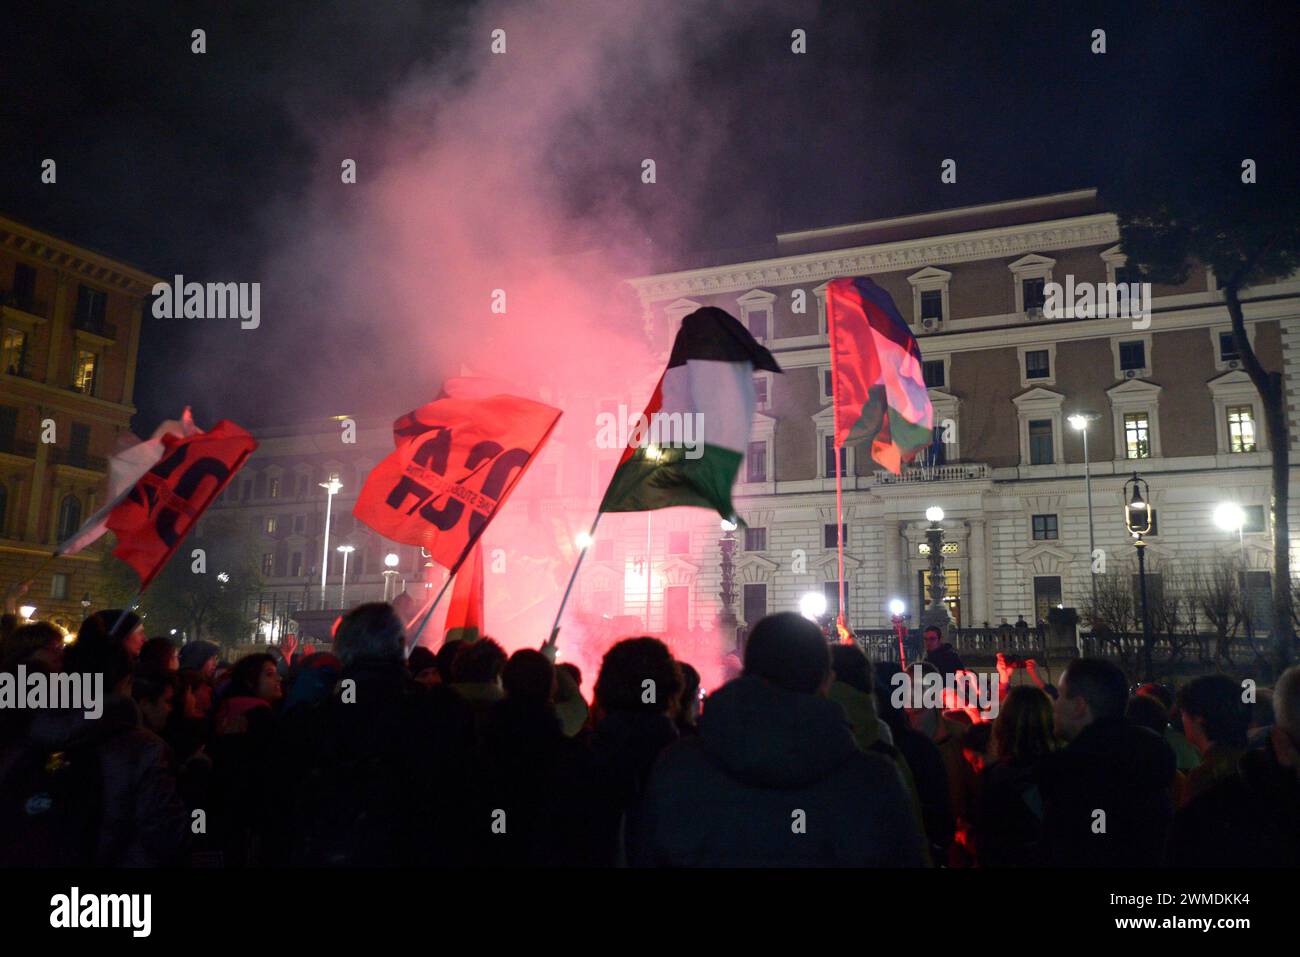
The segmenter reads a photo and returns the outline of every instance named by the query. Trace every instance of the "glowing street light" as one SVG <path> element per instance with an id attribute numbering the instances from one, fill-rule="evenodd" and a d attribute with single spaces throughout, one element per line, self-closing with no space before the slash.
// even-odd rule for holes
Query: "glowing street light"
<path id="1" fill-rule="evenodd" d="M 24 605 L 19 607 L 19 612 L 22 618 L 31 620 L 33 618 L 37 610 L 36 606 L 32 605 Z"/>
<path id="2" fill-rule="evenodd" d="M 932 506 L 926 509 L 925 515 L 926 519 L 932 523 L 936 524 L 943 521 L 945 513 L 941 507 L 936 506 Z"/>
<path id="3" fill-rule="evenodd" d="M 722 531 L 728 533 L 736 531 L 738 527 L 738 523 L 732 520 L 724 519 L 720 521 L 720 527 Z"/>
<path id="4" fill-rule="evenodd" d="M 343 554 L 342 577 L 340 595 L 340 608 L 346 609 L 346 581 L 348 558 L 351 553 L 355 550 L 354 546 L 345 544 L 337 547 L 337 551 Z"/>
<path id="5" fill-rule="evenodd" d="M 905 604 L 901 599 L 895 598 L 890 601 L 888 607 L 890 613 L 892 617 L 901 617 L 904 613 L 906 608 Z"/>
<path id="6" fill-rule="evenodd" d="M 328 491 L 326 516 L 324 528 L 321 588 L 321 609 L 326 608 L 326 587 L 328 567 L 329 536 L 332 508 L 332 498 L 342 489 L 342 484 L 337 473 L 332 473 L 327 482 L 317 484 Z"/>
<path id="7" fill-rule="evenodd" d="M 594 540 L 592 535 L 588 532 L 579 532 L 575 537 L 575 545 L 581 550 L 585 550 L 591 546 Z"/>
<path id="8" fill-rule="evenodd" d="M 802 616 L 810 620 L 817 621 L 825 614 L 827 607 L 827 600 L 825 594 L 818 592 L 807 592 L 799 599 L 799 609 Z"/>
<path id="9" fill-rule="evenodd" d="M 393 596 L 393 586 L 398 575 L 397 567 L 400 563 L 400 559 L 397 553 L 391 552 L 385 556 L 384 561 L 385 568 L 383 572 L 384 582 L 384 601 L 389 601 Z"/>
<path id="10" fill-rule="evenodd" d="M 1237 503 L 1225 502 L 1217 506 L 1213 515 L 1214 522 L 1221 530 L 1240 532 L 1244 527 L 1246 516 L 1244 511 Z"/>

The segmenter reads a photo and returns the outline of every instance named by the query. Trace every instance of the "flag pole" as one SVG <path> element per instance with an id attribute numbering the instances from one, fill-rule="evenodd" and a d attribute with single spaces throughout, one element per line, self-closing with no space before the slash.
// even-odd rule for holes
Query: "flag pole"
<path id="1" fill-rule="evenodd" d="M 553 623 L 552 630 L 544 646 L 549 646 L 553 649 L 557 645 L 560 621 L 586 552 L 593 542 L 589 542 L 581 549 L 567 585 Z M 595 531 L 602 513 L 598 511 L 588 533 L 588 538 L 594 540 Z"/>
<path id="2" fill-rule="evenodd" d="M 449 573 L 446 580 L 426 612 L 422 616 L 419 625 L 408 641 L 408 649 L 413 649 L 418 643 L 421 633 L 441 599 L 447 590 L 468 554 L 468 550 Z"/>
<path id="3" fill-rule="evenodd" d="M 129 603 L 125 606 L 115 622 L 108 632 L 108 636 L 112 638 L 126 619 L 128 615 L 132 613 L 142 599 L 144 591 L 143 586 L 135 595 Z"/>
<path id="4" fill-rule="evenodd" d="M 846 620 L 845 601 L 846 591 L 844 577 L 844 531 L 842 501 L 842 478 L 844 459 L 842 455 L 843 445 L 836 445 L 835 478 L 837 526 L 837 539 L 839 603 L 837 622 L 839 628 L 847 629 Z"/>

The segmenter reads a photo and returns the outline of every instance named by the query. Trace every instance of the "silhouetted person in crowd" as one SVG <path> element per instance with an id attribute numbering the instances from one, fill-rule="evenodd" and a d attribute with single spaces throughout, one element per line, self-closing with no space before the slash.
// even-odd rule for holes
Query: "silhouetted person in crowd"
<path id="1" fill-rule="evenodd" d="M 675 721 L 679 734 L 685 736 L 697 733 L 700 708 L 700 694 L 701 678 L 700 673 L 691 665 L 685 662 L 678 662 L 683 678 L 683 687 L 675 717 Z"/>
<path id="2" fill-rule="evenodd" d="M 180 668 L 177 647 L 168 637 L 158 636 L 144 642 L 135 666 L 138 673 L 164 674 L 177 672 Z"/>
<path id="3" fill-rule="evenodd" d="M 1177 769 L 1181 772 L 1187 772 L 1197 767 L 1201 762 L 1200 754 L 1187 740 L 1182 730 L 1181 718 L 1176 718 L 1175 699 L 1171 690 L 1165 686 L 1154 683 L 1146 683 L 1137 688 L 1137 695 L 1158 702 L 1165 712 L 1166 722 L 1162 735 L 1176 755 Z"/>
<path id="4" fill-rule="evenodd" d="M 335 635 L 335 650 L 343 666 L 337 690 L 324 700 L 287 714 L 278 728 L 266 777 L 262 842 L 264 863 L 327 867 L 419 865 L 461 865 L 470 862 L 466 841 L 492 827 L 490 816 L 474 817 L 469 793 L 472 719 L 464 702 L 444 686 L 425 687 L 414 680 L 405 664 L 405 629 L 399 616 L 385 603 L 368 603 L 351 610 L 342 620 Z"/>
<path id="5" fill-rule="evenodd" d="M 1222 777 L 1178 812 L 1170 835 L 1168 863 L 1175 867 L 1294 868 L 1300 859 L 1300 666 L 1293 666 L 1283 673 L 1274 687 L 1273 704 L 1276 720 L 1263 747 L 1242 753 L 1232 774 Z"/>
<path id="6" fill-rule="evenodd" d="M 1185 805 L 1220 781 L 1235 774 L 1238 761 L 1247 748 L 1247 732 L 1250 722 L 1250 707 L 1242 701 L 1241 683 L 1221 674 L 1198 676 L 1181 688 L 1177 700 L 1186 738 L 1202 757 L 1201 764 L 1188 773 L 1185 787 L 1182 792 L 1181 804 Z"/>
<path id="7" fill-rule="evenodd" d="M 1030 629 L 1028 624 L 1023 615 L 1019 615 L 1014 625 L 1015 636 L 1019 645 L 1023 647 L 1027 644 Z"/>
<path id="8" fill-rule="evenodd" d="M 146 639 L 145 629 L 139 616 L 129 611 L 123 615 L 122 609 L 107 609 L 94 613 L 85 619 L 78 630 L 79 639 L 82 635 L 95 635 L 110 638 L 126 650 L 133 666 L 138 659 Z"/>
<path id="9" fill-rule="evenodd" d="M 955 835 L 955 823 L 947 771 L 942 754 L 930 737 L 914 728 L 905 709 L 894 704 L 894 676 L 902 672 L 897 662 L 876 662 L 873 668 L 877 710 L 883 724 L 889 728 L 891 740 L 907 762 L 920 804 L 922 819 L 933 861 L 940 863 L 946 861 Z"/>
<path id="10" fill-rule="evenodd" d="M 132 696 L 140 711 L 144 727 L 162 737 L 173 709 L 176 695 L 176 678 L 171 672 L 149 671 L 144 673 L 136 673 L 132 683 Z"/>
<path id="11" fill-rule="evenodd" d="M 925 660 L 933 664 L 940 674 L 949 675 L 965 669 L 964 663 L 951 644 L 944 641 L 942 629 L 931 625 L 924 630 L 923 640 L 926 653 Z"/>
<path id="12" fill-rule="evenodd" d="M 214 677 L 220 655 L 220 648 L 214 643 L 203 640 L 194 640 L 183 645 L 178 654 L 178 662 L 180 670 L 190 670 L 198 672 L 206 680 L 211 682 Z"/>
<path id="13" fill-rule="evenodd" d="M 1038 766 L 1043 758 L 1056 749 L 1053 727 L 1052 700 L 1037 687 L 1022 685 L 1011 690 L 1000 705 L 999 713 L 992 726 L 992 761 L 986 764 L 980 775 L 977 804 L 974 820 L 974 845 L 978 862 L 984 867 L 1035 866 L 1042 863 L 1043 800 L 1037 784 Z"/>
<path id="14" fill-rule="evenodd" d="M 682 740 L 666 751 L 654 769 L 641 820 L 642 834 L 636 845 L 641 864 L 676 866 L 918 866 L 926 862 L 925 847 L 902 777 L 889 759 L 859 750 L 839 708 L 824 696 L 832 678 L 827 644 L 816 625 L 792 612 L 763 618 L 750 633 L 745 652 L 743 676 L 714 692 L 705 704 L 698 736 Z"/>
<path id="15" fill-rule="evenodd" d="M 16 627 L 11 633 L 0 656 L 0 670 L 12 670 L 19 664 L 36 664 L 53 673 L 62 670 L 66 644 L 63 633 L 57 626 L 49 622 L 37 621 Z"/>
<path id="16" fill-rule="evenodd" d="M 1044 836 L 1045 864 L 1075 867 L 1100 866 L 1120 867 L 1153 866 L 1160 862 L 1172 812 L 1171 790 L 1175 773 L 1175 757 L 1168 744 L 1152 731 L 1129 723 L 1124 716 L 1127 699 L 1127 679 L 1118 667 L 1104 660 L 1077 658 L 1070 661 L 1062 678 L 1054 709 L 1055 733 L 1069 744 L 1041 760 L 1039 781 L 1044 803 Z"/>
<path id="17" fill-rule="evenodd" d="M 425 685 L 429 685 L 441 683 L 441 676 L 438 670 L 436 655 L 430 650 L 422 645 L 412 649 L 407 659 L 407 666 L 412 676 L 417 681 Z"/>
<path id="18" fill-rule="evenodd" d="M 68 674 L 101 676 L 103 692 L 102 715 L 89 719 L 86 708 L 44 709 L 35 714 L 24 737 L 0 751 L 0 828 L 6 839 L 0 841 L 0 864 L 7 866 L 72 866 L 129 867 L 171 865 L 180 862 L 189 833 L 189 820 L 177 791 L 168 748 L 162 739 L 142 726 L 140 711 L 131 698 L 131 660 L 124 643 L 108 639 L 107 629 L 91 626 L 65 653 L 65 669 Z"/>

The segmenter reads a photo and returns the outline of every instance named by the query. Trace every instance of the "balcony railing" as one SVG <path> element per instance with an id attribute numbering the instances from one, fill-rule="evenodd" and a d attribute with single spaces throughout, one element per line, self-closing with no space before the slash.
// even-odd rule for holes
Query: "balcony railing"
<path id="1" fill-rule="evenodd" d="M 83 452 L 55 447 L 51 450 L 53 463 L 57 465 L 64 465 L 94 471 L 103 472 L 107 471 L 107 459 L 103 457 L 93 456 Z"/>
<path id="2" fill-rule="evenodd" d="M 949 465 L 909 467 L 904 469 L 900 475 L 896 475 L 886 470 L 874 470 L 874 483 L 878 485 L 893 485 L 926 482 L 950 482 L 976 480 L 985 480 L 989 478 L 989 467 L 985 464 L 953 464 Z"/>
<path id="3" fill-rule="evenodd" d="M 98 321 L 81 317 L 75 317 L 73 323 L 74 329 L 90 333 L 104 338 L 116 340 L 117 336 L 117 330 L 115 325 L 102 321 Z"/>

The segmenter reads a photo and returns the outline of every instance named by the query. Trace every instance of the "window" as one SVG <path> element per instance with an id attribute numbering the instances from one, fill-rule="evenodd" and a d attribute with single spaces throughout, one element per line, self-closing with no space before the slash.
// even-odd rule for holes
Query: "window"
<path id="1" fill-rule="evenodd" d="M 753 377 L 753 382 L 756 401 L 756 408 L 761 409 L 766 409 L 769 405 L 769 380 L 767 376 L 763 375 L 758 375 Z"/>
<path id="2" fill-rule="evenodd" d="M 680 632 L 688 628 L 689 620 L 689 586 L 682 585 L 668 586 L 664 589 L 664 596 L 666 608 L 666 624 L 669 632 Z"/>
<path id="3" fill-rule="evenodd" d="M 79 528 L 81 524 L 81 504 L 78 498 L 72 495 L 66 495 L 61 502 L 58 515 L 58 538 L 60 542 L 73 535 Z"/>
<path id="4" fill-rule="evenodd" d="M 250 480 L 245 480 L 242 486 L 241 501 L 246 501 L 250 499 L 253 488 L 253 482 Z"/>
<path id="5" fill-rule="evenodd" d="M 1050 355 L 1048 350 L 1030 350 L 1025 353 L 1025 374 L 1027 380 L 1038 379 L 1051 378 L 1050 363 Z"/>
<path id="6" fill-rule="evenodd" d="M 293 552 L 291 560 L 291 575 L 298 578 L 302 573 L 302 552 Z"/>
<path id="7" fill-rule="evenodd" d="M 1218 336 L 1219 346 L 1220 360 L 1224 362 L 1237 360 L 1240 358 L 1234 343 L 1234 335 L 1230 332 L 1220 332 Z"/>
<path id="8" fill-rule="evenodd" d="M 26 369 L 27 347 L 27 332 L 21 329 L 6 327 L 3 332 L 3 342 L 0 351 L 0 370 L 11 375 L 23 375 Z"/>
<path id="9" fill-rule="evenodd" d="M 94 352 L 78 349 L 76 362 L 74 368 L 73 385 L 76 390 L 86 395 L 94 395 L 98 356 Z"/>
<path id="10" fill-rule="evenodd" d="M 943 318 L 943 290 L 925 290 L 920 293 L 920 306 L 922 319 L 933 319 L 941 322 Z"/>
<path id="11" fill-rule="evenodd" d="M 1040 278 L 1023 279 L 1021 284 L 1024 307 L 1024 312 L 1033 309 L 1043 309 L 1045 302 L 1045 278 Z"/>
<path id="12" fill-rule="evenodd" d="M 946 383 L 945 362 L 941 360 L 923 360 L 922 367 L 924 383 L 928 388 L 944 388 Z"/>
<path id="13" fill-rule="evenodd" d="M 1146 412 L 1124 413 L 1123 423 L 1124 427 L 1124 439 L 1125 457 L 1129 459 L 1151 458 L 1149 418 Z"/>
<path id="14" fill-rule="evenodd" d="M 66 599 L 68 596 L 68 575 L 65 573 L 56 573 L 52 576 L 50 594 L 51 599 Z"/>
<path id="15" fill-rule="evenodd" d="M 1134 341 L 1120 341 L 1119 346 L 1119 365 L 1121 371 L 1142 370 L 1146 369 L 1146 357 L 1145 342 L 1141 340 Z"/>
<path id="16" fill-rule="evenodd" d="M 274 554 L 269 552 L 262 555 L 261 568 L 261 573 L 268 576 L 272 575 L 274 566 Z"/>
<path id="17" fill-rule="evenodd" d="M 678 555 L 689 554 L 690 550 L 690 535 L 689 531 L 675 531 L 669 533 L 668 553 L 672 555 Z"/>
<path id="18" fill-rule="evenodd" d="M 309 477 L 305 475 L 299 477 L 298 482 L 297 495 L 300 497 L 305 497 L 308 493 Z"/>
<path id="19" fill-rule="evenodd" d="M 0 406 L 0 451 L 13 451 L 13 445 L 16 435 L 18 416 L 18 409 L 11 406 Z"/>
<path id="20" fill-rule="evenodd" d="M 748 583 L 743 585 L 742 598 L 742 615 L 744 623 L 748 626 L 753 625 L 767 615 L 767 585 L 763 583 Z"/>
<path id="21" fill-rule="evenodd" d="M 267 534 L 275 534 L 278 528 L 278 517 L 274 516 L 268 516 L 265 520 L 264 528 Z"/>
<path id="22" fill-rule="evenodd" d="M 1034 607 L 1035 621 L 1046 621 L 1052 609 L 1057 608 L 1062 602 L 1062 593 L 1061 578 L 1057 576 L 1035 576 L 1033 581 L 1034 587 Z"/>
<path id="23" fill-rule="evenodd" d="M 90 436 L 90 428 L 87 424 L 73 422 L 71 426 L 69 456 L 69 464 L 84 468 L 87 464 Z"/>
<path id="24" fill-rule="evenodd" d="M 776 296 L 761 290 L 752 290 L 738 298 L 737 302 L 740 306 L 742 323 L 756 339 L 763 340 L 771 338 L 773 334 L 772 328 L 773 306 Z"/>
<path id="25" fill-rule="evenodd" d="M 833 377 L 832 370 L 828 368 L 822 371 L 822 398 L 828 400 L 833 398 Z"/>
<path id="26" fill-rule="evenodd" d="M 1054 514 L 1037 514 L 1032 516 L 1032 535 L 1034 541 L 1058 540 L 1058 517 Z"/>
<path id="27" fill-rule="evenodd" d="M 833 478 L 838 474 L 843 475 L 847 467 L 847 448 L 841 447 L 838 451 L 837 457 L 834 443 L 834 435 L 831 431 L 824 436 L 824 460 L 826 477 Z"/>
<path id="28" fill-rule="evenodd" d="M 595 546 L 595 560 L 609 562 L 615 560 L 615 542 L 611 539 L 601 539 L 596 541 Z"/>
<path id="29" fill-rule="evenodd" d="M 767 529 L 764 527 L 758 528 L 746 527 L 744 531 L 744 551 L 765 551 L 767 547 Z"/>
<path id="30" fill-rule="evenodd" d="M 746 459 L 746 482 L 763 482 L 767 481 L 766 459 L 767 455 L 767 443 L 762 441 L 749 443 Z"/>
<path id="31" fill-rule="evenodd" d="M 826 524 L 824 527 L 824 548 L 837 548 L 837 526 L 834 524 Z M 847 524 L 840 527 L 843 529 L 843 538 L 846 548 L 849 543 Z"/>
<path id="32" fill-rule="evenodd" d="M 1229 436 L 1229 451 L 1235 453 L 1256 451 L 1255 430 L 1253 407 L 1248 405 L 1229 406 L 1226 411 Z"/>
<path id="33" fill-rule="evenodd" d="M 80 284 L 74 319 L 74 325 L 78 328 L 96 330 L 102 328 L 105 317 L 107 301 L 107 295 L 103 292 Z"/>
<path id="34" fill-rule="evenodd" d="M 273 477 L 270 479 L 269 490 L 269 497 L 274 499 L 279 497 L 281 485 L 279 477 Z"/>
<path id="35" fill-rule="evenodd" d="M 826 581 L 823 586 L 823 591 L 826 601 L 826 614 L 833 619 L 838 617 L 840 608 L 839 597 L 840 581 Z"/>
<path id="36" fill-rule="evenodd" d="M 1054 463 L 1053 437 L 1052 421 L 1044 419 L 1030 420 L 1028 424 L 1030 461 L 1030 465 L 1046 465 Z"/>
<path id="37" fill-rule="evenodd" d="M 19 308 L 29 312 L 34 312 L 34 304 L 36 273 L 34 268 L 24 263 L 15 263 L 13 286 L 13 297 Z"/>
<path id="38" fill-rule="evenodd" d="M 302 533 L 305 529 L 305 516 L 301 515 L 294 516 L 293 525 L 293 529 L 295 533 Z"/>
<path id="39" fill-rule="evenodd" d="M 1263 505 L 1244 506 L 1245 520 L 1242 531 L 1248 533 L 1260 533 L 1265 531 L 1265 511 Z"/>

